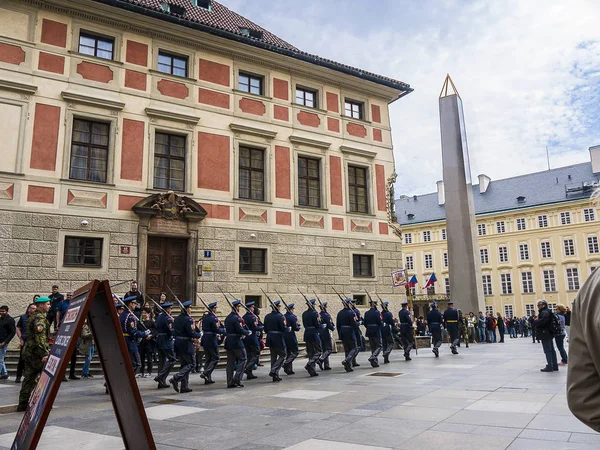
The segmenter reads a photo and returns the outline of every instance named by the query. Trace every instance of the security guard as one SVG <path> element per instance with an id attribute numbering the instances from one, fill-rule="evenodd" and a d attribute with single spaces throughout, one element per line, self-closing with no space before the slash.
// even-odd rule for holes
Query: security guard
<path id="1" fill-rule="evenodd" d="M 377 303 L 371 299 L 370 303 L 371 307 L 365 314 L 363 322 L 366 330 L 365 336 L 369 339 L 369 343 L 371 350 L 371 355 L 368 360 L 373 368 L 379 367 L 378 360 L 378 356 L 382 349 L 382 336 L 381 331 L 383 324 L 380 313 L 377 308 Z"/>
<path id="2" fill-rule="evenodd" d="M 450 347 L 453 354 L 458 354 L 456 347 L 459 342 L 459 334 L 458 323 L 459 315 L 457 310 L 453 306 L 453 302 L 449 301 L 448 304 L 448 308 L 444 311 L 443 318 L 444 325 L 449 335 Z"/>
<path id="3" fill-rule="evenodd" d="M 137 329 L 137 322 L 139 319 L 133 313 L 137 304 L 137 296 L 128 296 L 123 301 L 127 307 L 120 315 L 119 320 L 124 335 L 131 361 L 134 374 L 137 375 L 141 367 L 141 360 L 138 347 L 138 339 L 146 336 L 150 334 L 149 330 L 144 331 Z"/>
<path id="4" fill-rule="evenodd" d="M 314 306 L 316 302 L 316 299 L 312 299 L 307 302 L 308 309 L 302 314 L 302 322 L 305 330 L 304 335 L 304 340 L 306 344 L 306 348 L 308 357 L 308 362 L 305 367 L 311 378 L 319 375 L 314 368 L 322 355 L 322 348 L 319 331 L 320 326 L 319 319 L 319 315 Z"/>
<path id="5" fill-rule="evenodd" d="M 360 311 L 356 305 L 357 300 L 353 297 L 350 304 L 353 312 L 356 318 L 357 326 L 354 330 L 356 336 L 357 348 L 357 352 L 351 362 L 352 367 L 358 367 L 361 365 L 357 363 L 356 358 L 359 352 L 366 350 L 364 339 L 360 327 L 363 323 Z"/>
<path id="6" fill-rule="evenodd" d="M 345 307 L 338 312 L 336 319 L 336 325 L 339 337 L 343 344 L 345 353 L 345 358 L 342 363 L 346 372 L 353 372 L 352 363 L 359 351 L 357 344 L 356 330 L 359 326 L 355 314 L 351 308 L 352 299 L 346 298 L 344 301 Z"/>
<path id="7" fill-rule="evenodd" d="M 191 316 L 191 311 L 192 301 L 187 301 L 182 303 L 185 310 L 180 313 L 175 320 L 173 325 L 175 337 L 175 352 L 180 361 L 181 365 L 179 372 L 168 380 L 176 392 L 187 393 L 193 391 L 189 387 L 189 375 L 193 367 L 194 345 L 191 339 L 197 339 L 201 337 L 201 333 L 197 332 L 195 322 Z"/>
<path id="8" fill-rule="evenodd" d="M 433 347 L 432 351 L 437 359 L 439 356 L 439 349 L 442 343 L 442 336 L 441 327 L 443 320 L 442 313 L 438 310 L 435 302 L 430 304 L 431 310 L 427 314 L 427 321 L 429 330 L 432 336 L 432 343 Z"/>
<path id="9" fill-rule="evenodd" d="M 242 317 L 248 329 L 251 333 L 248 337 L 244 339 L 244 343 L 247 354 L 247 360 L 245 372 L 248 380 L 256 379 L 257 377 L 252 373 L 259 361 L 260 351 L 259 333 L 264 329 L 263 325 L 259 322 L 258 317 L 254 314 L 255 302 L 251 301 L 246 303 L 247 313 Z"/>
<path id="10" fill-rule="evenodd" d="M 270 348 L 271 366 L 269 376 L 272 377 L 273 382 L 278 382 L 282 380 L 279 376 L 279 371 L 284 363 L 286 355 L 286 346 L 284 337 L 284 333 L 289 329 L 286 325 L 284 316 L 280 312 L 280 301 L 278 300 L 273 303 L 273 308 L 272 312 L 266 315 L 264 319 L 264 330 L 267 334 L 266 345 Z"/>
<path id="11" fill-rule="evenodd" d="M 333 344 L 331 334 L 335 329 L 331 316 L 327 311 L 328 302 L 323 302 L 321 305 L 320 320 L 321 324 L 319 330 L 319 334 L 321 339 L 322 349 L 323 350 L 319 360 L 317 363 L 322 370 L 331 370 L 329 359 L 333 349 Z"/>
<path id="12" fill-rule="evenodd" d="M 174 348 L 174 334 L 173 327 L 174 319 L 171 315 L 172 306 L 172 302 L 166 302 L 161 305 L 164 311 L 158 317 L 156 321 L 157 337 L 157 346 L 159 358 L 159 367 L 157 376 L 153 379 L 158 383 L 158 389 L 168 388 L 167 378 L 169 374 L 176 362 L 176 358 Z"/>
<path id="13" fill-rule="evenodd" d="M 199 376 L 204 379 L 204 385 L 215 383 L 212 379 L 212 374 L 220 359 L 219 350 L 219 341 L 221 336 L 225 334 L 225 328 L 217 316 L 217 302 L 208 303 L 209 312 L 202 320 L 202 330 L 203 334 L 201 340 L 201 344 L 204 350 L 205 358 L 204 370 Z"/>
<path id="14" fill-rule="evenodd" d="M 402 344 L 404 351 L 404 356 L 406 361 L 411 361 L 410 352 L 414 345 L 414 335 L 412 323 L 411 314 L 407 307 L 409 302 L 404 302 L 401 304 L 402 308 L 399 313 L 400 332 Z"/>
<path id="15" fill-rule="evenodd" d="M 226 368 L 227 380 L 227 388 L 245 387 L 241 382 L 246 366 L 247 356 L 245 348 L 242 340 L 251 333 L 246 328 L 243 320 L 239 313 L 241 301 L 235 299 L 232 303 L 232 310 L 225 320 L 226 337 L 224 346 L 227 354 L 227 364 Z"/>
<path id="16" fill-rule="evenodd" d="M 283 366 L 284 372 L 288 375 L 292 375 L 296 373 L 293 370 L 293 362 L 299 354 L 299 350 L 296 332 L 300 331 L 300 327 L 298 323 L 298 319 L 294 312 L 294 302 L 288 305 L 289 310 L 284 315 L 287 326 L 287 330 L 284 334 L 286 353 L 286 357 Z"/>
<path id="17" fill-rule="evenodd" d="M 393 315 L 388 308 L 389 302 L 383 302 L 381 317 L 383 325 L 381 335 L 382 333 L 382 342 L 383 350 L 384 364 L 390 363 L 389 357 L 393 349 L 394 345 L 394 340 L 393 335 L 395 324 Z"/>

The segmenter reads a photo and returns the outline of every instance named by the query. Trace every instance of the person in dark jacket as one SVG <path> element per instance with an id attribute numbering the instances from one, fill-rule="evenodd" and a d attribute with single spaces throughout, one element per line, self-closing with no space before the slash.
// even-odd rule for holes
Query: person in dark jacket
<path id="1" fill-rule="evenodd" d="M 47 314 L 47 318 L 50 328 L 54 323 L 54 331 L 58 330 L 58 325 L 56 322 L 58 305 L 64 300 L 64 296 L 59 292 L 59 286 L 56 284 L 52 286 L 52 293 L 47 297 L 50 298 L 50 309 Z"/>
<path id="2" fill-rule="evenodd" d="M 180 371 L 168 380 L 175 391 L 179 393 L 187 393 L 193 391 L 189 387 L 189 375 L 193 367 L 194 346 L 192 339 L 197 339 L 201 337 L 199 332 L 196 331 L 195 323 L 191 315 L 191 309 L 192 301 L 187 301 L 182 303 L 185 310 L 181 311 L 180 315 L 176 317 L 173 325 L 175 337 L 175 352 L 181 363 Z"/>
<path id="3" fill-rule="evenodd" d="M 246 328 L 243 320 L 239 313 L 241 301 L 235 299 L 232 303 L 232 310 L 225 320 L 226 337 L 224 347 L 227 354 L 227 363 L 226 367 L 227 381 L 227 388 L 245 387 L 241 382 L 246 367 L 247 357 L 246 351 L 244 346 L 243 339 L 250 335 L 250 331 Z"/>
<path id="4" fill-rule="evenodd" d="M 554 348 L 554 336 L 551 331 L 551 327 L 553 318 L 553 314 L 549 309 L 546 300 L 540 299 L 537 304 L 539 312 L 537 320 L 535 321 L 536 335 L 537 339 L 541 340 L 543 349 L 546 357 L 547 364 L 545 368 L 541 369 L 541 372 L 551 372 L 559 370 L 558 365 L 556 352 Z"/>
<path id="5" fill-rule="evenodd" d="M 302 321 L 304 328 L 304 340 L 306 344 L 308 362 L 305 367 L 311 378 L 312 377 L 318 376 L 315 367 L 320 358 L 322 351 L 322 347 L 319 332 L 320 325 L 319 320 L 319 315 L 315 307 L 316 299 L 307 300 L 308 309 L 302 313 Z"/>
<path id="6" fill-rule="evenodd" d="M 383 350 L 384 364 L 388 364 L 390 362 L 389 357 L 393 350 L 394 344 L 394 339 L 393 335 L 395 330 L 394 318 L 392 312 L 390 312 L 388 308 L 389 302 L 383 302 L 382 307 L 382 311 L 381 316 L 383 324 L 382 331 L 382 342 Z"/>
<path id="7" fill-rule="evenodd" d="M 269 348 L 270 352 L 271 364 L 269 375 L 275 383 L 282 380 L 279 376 L 279 372 L 284 363 L 286 355 L 286 345 L 284 337 L 284 333 L 290 328 L 286 325 L 284 316 L 280 312 L 280 300 L 273 301 L 273 310 L 264 317 L 264 331 L 267 335 L 266 340 L 266 344 Z"/>
<path id="8" fill-rule="evenodd" d="M 21 383 L 24 367 L 23 349 L 27 338 L 27 323 L 29 318 L 36 310 L 36 303 L 30 303 L 25 313 L 26 314 L 21 315 L 17 323 L 16 328 L 16 332 L 18 337 L 20 341 L 20 350 L 16 376 L 15 383 Z"/>
<path id="9" fill-rule="evenodd" d="M 200 377 L 204 380 L 205 384 L 213 384 L 212 374 L 220 359 L 219 350 L 218 351 L 220 336 L 225 335 L 225 328 L 217 316 L 218 308 L 217 302 L 208 303 L 209 311 L 202 320 L 202 336 L 201 343 L 204 349 L 205 359 L 204 371 L 200 373 Z"/>
<path id="10" fill-rule="evenodd" d="M 244 344 L 246 349 L 247 355 L 246 371 L 245 371 L 248 380 L 256 379 L 258 377 L 252 373 L 258 363 L 260 356 L 261 349 L 260 351 L 259 333 L 263 330 L 263 326 L 259 321 L 258 317 L 254 314 L 255 302 L 251 301 L 246 303 L 247 313 L 242 317 L 248 329 L 251 333 L 248 337 L 244 339 Z"/>
<path id="11" fill-rule="evenodd" d="M 8 314 L 9 308 L 4 305 L 0 307 L 0 380 L 8 379 L 8 373 L 5 364 L 5 356 L 10 342 L 14 337 L 16 333 L 16 327 L 15 320 Z"/>
<path id="12" fill-rule="evenodd" d="M 357 335 L 355 331 L 359 326 L 357 317 L 352 309 L 351 304 L 352 300 L 347 297 L 344 301 L 345 307 L 338 312 L 336 319 L 336 329 L 337 327 L 339 337 L 343 344 L 345 353 L 345 358 L 342 363 L 346 372 L 353 372 L 352 363 L 359 351 L 357 340 Z"/>
<path id="13" fill-rule="evenodd" d="M 457 310 L 452 306 L 454 306 L 453 302 L 449 301 L 448 304 L 448 308 L 444 311 L 443 316 L 444 325 L 449 335 L 450 346 L 452 354 L 458 354 L 456 347 L 459 342 L 459 332 L 458 323 L 459 315 Z"/>
<path id="14" fill-rule="evenodd" d="M 300 327 L 298 323 L 298 319 L 294 312 L 295 308 L 294 302 L 288 305 L 288 310 L 284 315 L 287 326 L 284 336 L 285 343 L 286 357 L 283 366 L 284 372 L 288 375 L 292 375 L 296 373 L 293 370 L 293 362 L 299 354 L 298 340 L 297 339 L 296 332 L 300 331 Z"/>
<path id="15" fill-rule="evenodd" d="M 322 344 L 322 349 L 323 351 L 318 362 L 319 366 L 322 370 L 331 370 L 329 359 L 333 349 L 333 344 L 331 335 L 331 331 L 335 331 L 335 327 L 332 321 L 331 315 L 327 311 L 328 302 L 322 302 L 320 316 L 321 325 L 319 331 Z"/>
<path id="16" fill-rule="evenodd" d="M 351 301 L 351 307 L 356 319 L 358 325 L 354 331 L 356 335 L 357 348 L 358 350 L 356 354 L 353 358 L 351 362 L 352 367 L 358 367 L 361 365 L 357 363 L 356 358 L 358 355 L 358 353 L 366 350 L 364 339 L 360 327 L 363 323 L 360 311 L 356 305 L 357 299 L 353 298 Z"/>
<path id="17" fill-rule="evenodd" d="M 155 350 L 157 333 L 155 321 L 152 318 L 152 313 L 150 308 L 145 308 L 142 313 L 142 322 L 145 328 L 138 323 L 138 327 L 142 332 L 146 329 L 150 331 L 150 334 L 141 340 L 139 348 L 141 363 L 141 377 L 151 376 L 152 374 L 154 354 Z"/>
<path id="18" fill-rule="evenodd" d="M 381 315 L 377 308 L 377 304 L 375 301 L 371 301 L 371 308 L 365 313 L 363 322 L 366 329 L 365 336 L 369 339 L 369 343 L 371 351 L 371 355 L 368 360 L 373 368 L 379 367 L 378 360 L 378 356 L 382 349 L 382 341 L 381 330 L 383 326 L 383 322 L 381 318 Z"/>
<path id="19" fill-rule="evenodd" d="M 500 313 L 498 311 L 496 322 L 498 330 L 500 337 L 500 341 L 499 339 L 498 343 L 504 343 L 504 337 L 506 328 L 505 326 L 505 322 L 502 317 Z"/>
<path id="20" fill-rule="evenodd" d="M 439 349 L 443 341 L 442 338 L 442 333 L 441 329 L 443 321 L 442 313 L 438 310 L 435 302 L 430 304 L 431 310 L 427 314 L 427 320 L 428 326 L 432 336 L 432 351 L 437 359 L 439 356 Z"/>
<path id="21" fill-rule="evenodd" d="M 159 361 L 158 374 L 154 379 L 158 384 L 158 389 L 168 388 L 167 378 L 172 368 L 176 362 L 176 357 L 174 351 L 174 333 L 173 328 L 174 318 L 171 316 L 172 302 L 165 302 L 161 305 L 164 311 L 158 317 L 156 321 L 157 339 L 157 347 L 159 355 Z"/>

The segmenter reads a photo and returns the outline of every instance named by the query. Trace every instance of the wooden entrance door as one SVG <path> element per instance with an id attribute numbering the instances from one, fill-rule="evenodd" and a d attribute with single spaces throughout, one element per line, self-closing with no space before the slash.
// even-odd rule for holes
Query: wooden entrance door
<path id="1" fill-rule="evenodd" d="M 169 300 L 175 302 L 167 288 L 167 284 L 182 302 L 186 301 L 186 276 L 187 254 L 187 240 L 153 236 L 148 236 L 148 254 L 147 261 L 146 294 L 158 301 L 161 292 L 166 292 Z"/>

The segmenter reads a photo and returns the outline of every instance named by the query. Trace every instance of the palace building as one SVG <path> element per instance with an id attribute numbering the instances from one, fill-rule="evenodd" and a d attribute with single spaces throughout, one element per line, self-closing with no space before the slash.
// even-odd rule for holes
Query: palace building
<path id="1" fill-rule="evenodd" d="M 536 308 L 537 299 L 545 298 L 553 310 L 557 303 L 570 304 L 589 274 L 600 266 L 600 221 L 598 208 L 591 203 L 590 196 L 600 185 L 600 145 L 589 149 L 591 158 L 590 162 L 499 180 L 492 180 L 485 175 L 479 175 L 479 184 L 472 185 L 477 226 L 477 232 L 486 312 L 499 312 L 505 316 L 529 316 Z M 403 257 L 409 276 L 416 275 L 420 285 L 415 287 L 415 298 L 421 315 L 431 299 L 437 299 L 444 305 L 450 297 L 460 309 L 460 298 L 452 298 L 452 288 L 449 283 L 449 273 L 446 237 L 443 181 L 437 181 L 437 191 L 426 195 L 402 196 L 395 203 L 403 234 Z M 439 281 L 426 290 L 422 288 L 433 272 Z"/>
<path id="2" fill-rule="evenodd" d="M 196 300 L 196 293 L 224 303 L 219 288 L 267 306 L 260 289 L 273 293 L 275 289 L 299 303 L 298 287 L 308 294 L 314 291 L 337 308 L 332 288 L 363 301 L 365 289 L 382 294 L 398 308 L 404 293 L 393 289 L 389 273 L 402 267 L 401 239 L 392 199 L 395 174 L 388 105 L 413 90 L 408 84 L 304 52 L 213 0 L 4 0 L 0 6 L 0 134 L 3 140 L 0 164 L 0 301 L 21 310 L 35 294 L 47 294 L 56 282 L 62 292 L 75 289 L 92 279 L 108 279 L 114 282 L 137 279 L 143 291 L 155 297 L 170 286 L 180 298 Z"/>

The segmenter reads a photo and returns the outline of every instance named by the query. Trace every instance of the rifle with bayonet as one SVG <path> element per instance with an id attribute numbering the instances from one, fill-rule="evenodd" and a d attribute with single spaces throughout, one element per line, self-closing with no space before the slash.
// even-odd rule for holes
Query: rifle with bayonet
<path id="1" fill-rule="evenodd" d="M 373 299 L 366 289 L 365 288 L 365 292 L 369 299 L 370 304 L 375 304 L 376 306 L 377 302 L 374 302 Z"/>
<path id="2" fill-rule="evenodd" d="M 187 316 L 193 319 L 189 313 L 188 313 L 186 308 L 184 307 L 182 303 L 177 296 L 171 289 L 169 285 L 166 286 L 169 291 L 174 299 L 176 300 L 182 311 L 186 313 Z"/>
<path id="3" fill-rule="evenodd" d="M 239 317 L 241 317 L 239 313 L 235 308 L 232 303 L 220 286 L 219 288 L 220 292 L 222 293 L 230 307 L 231 307 L 232 311 L 236 313 Z"/>
<path id="4" fill-rule="evenodd" d="M 388 309 L 385 305 L 383 300 L 381 298 L 378 293 L 375 293 L 377 296 L 380 302 L 382 309 L 383 310 L 387 311 Z"/>
<path id="5" fill-rule="evenodd" d="M 151 301 L 159 310 L 167 315 L 167 316 L 172 317 L 161 305 L 149 296 L 142 292 L 143 297 Z"/>
<path id="6" fill-rule="evenodd" d="M 342 302 L 344 306 L 344 308 L 352 309 L 351 305 L 347 303 L 342 295 L 332 286 L 332 288 L 334 291 L 338 296 Z"/>
<path id="7" fill-rule="evenodd" d="M 117 283 L 110 286 L 111 290 L 112 293 L 113 289 L 114 288 L 123 284 L 130 283 L 134 280 L 132 279 L 130 280 L 129 280 Z"/>
<path id="8" fill-rule="evenodd" d="M 313 289 L 313 295 L 314 293 L 315 297 L 317 300 L 321 308 L 322 309 L 326 308 L 325 307 L 323 303 L 322 302 L 319 297 Z"/>
<path id="9" fill-rule="evenodd" d="M 316 308 L 315 307 L 309 300 L 306 295 L 301 292 L 299 288 L 297 288 L 300 293 L 304 298 L 306 303 L 312 310 L 316 312 Z"/>
<path id="10" fill-rule="evenodd" d="M 285 308 L 288 313 L 291 313 L 291 309 L 290 308 L 281 295 L 276 289 L 275 291 L 279 297 L 280 301 L 281 301 Z"/>
<path id="11" fill-rule="evenodd" d="M 273 310 L 273 311 L 277 311 L 277 307 L 276 306 L 268 294 L 261 288 L 261 292 L 265 295 L 269 303 Z"/>

